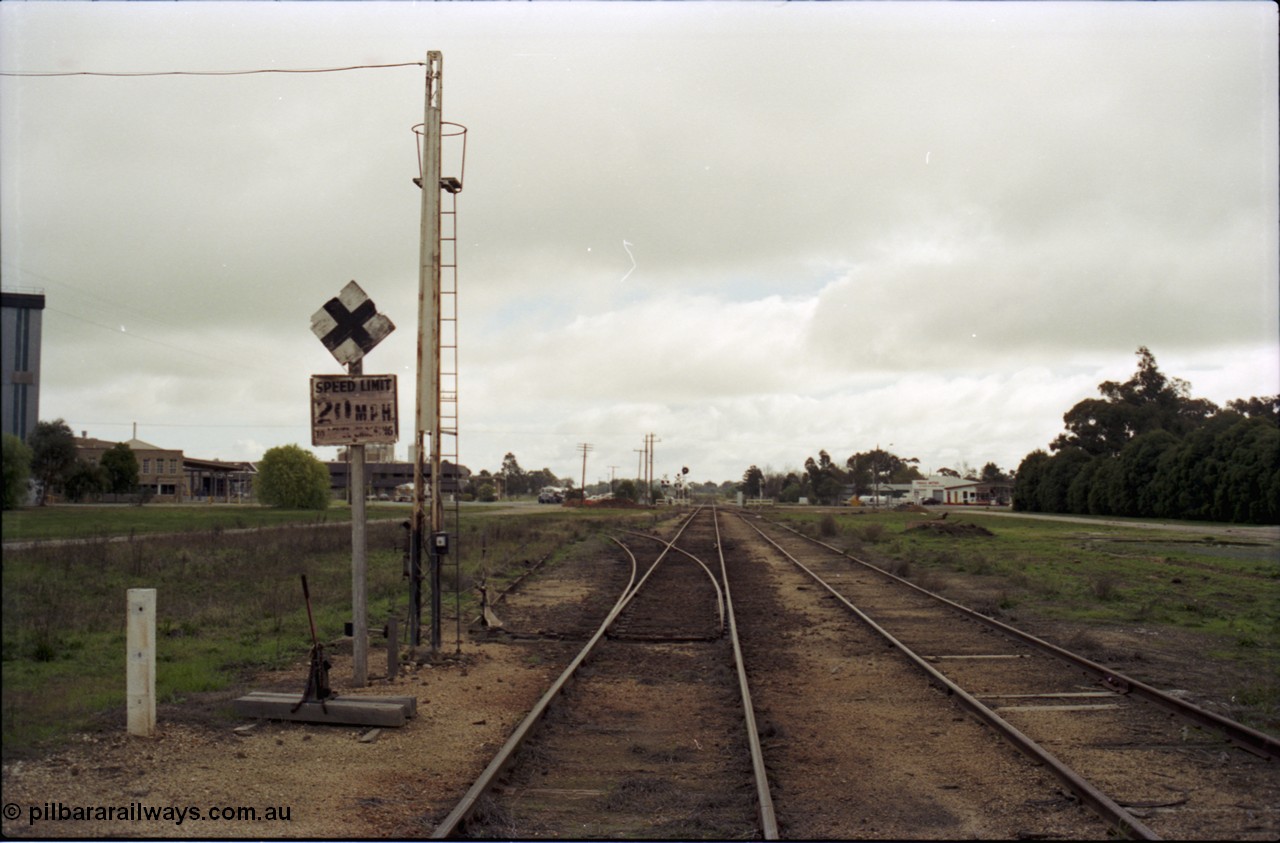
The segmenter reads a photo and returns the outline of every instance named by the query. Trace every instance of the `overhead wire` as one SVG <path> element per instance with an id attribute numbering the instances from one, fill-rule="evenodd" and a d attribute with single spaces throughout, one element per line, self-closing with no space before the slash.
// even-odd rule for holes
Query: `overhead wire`
<path id="1" fill-rule="evenodd" d="M 152 77 L 175 76 L 232 76 L 262 74 L 311 74 L 344 72 L 360 70 L 398 68 L 402 67 L 425 66 L 425 61 L 354 65 L 341 67 L 296 69 L 288 68 L 264 68 L 244 70 L 186 71 L 177 70 L 163 71 L 0 71 L 0 76 L 33 78 L 46 77 L 72 77 L 79 76 L 102 77 Z"/>
<path id="2" fill-rule="evenodd" d="M 45 309 L 82 322 L 101 328 L 117 336 L 125 336 L 131 339 L 150 343 L 205 359 L 221 365 L 233 367 L 250 371 L 256 371 L 254 368 L 242 362 L 236 362 L 213 356 L 206 353 L 176 345 L 167 342 L 126 330 L 122 325 L 118 328 L 107 325 L 46 304 Z"/>
<path id="3" fill-rule="evenodd" d="M 262 428 L 267 429 L 295 429 L 306 426 L 302 424 L 275 424 L 259 423 L 249 424 L 245 423 L 235 424 L 183 423 L 155 422 L 149 421 L 141 422 L 136 420 L 128 422 L 100 421 L 66 420 L 68 425 L 74 428 L 92 425 L 103 427 L 128 427 L 135 424 L 144 427 L 212 429 L 234 429 L 249 430 Z"/>
<path id="4" fill-rule="evenodd" d="M 188 327 L 159 317 L 147 311 L 132 306 L 128 307 L 120 304 L 118 300 L 111 300 L 79 285 L 63 280 L 56 279 L 21 266 L 11 261 L 0 259 L 1 263 L 26 276 L 37 279 L 43 283 L 67 288 L 75 292 L 78 296 L 90 298 L 98 302 L 103 306 L 128 313 L 130 318 L 142 318 L 166 327 L 183 330 Z"/>
<path id="5" fill-rule="evenodd" d="M 21 78 L 90 77 L 136 78 L 149 77 L 217 77 L 268 74 L 316 74 L 426 66 L 424 61 L 394 63 L 367 64 L 321 68 L 262 68 L 246 70 L 178 71 L 0 71 L 0 77 Z M 239 368 L 250 368 L 241 363 L 235 363 L 195 350 L 178 346 L 135 333 L 131 333 L 54 307 L 47 309 L 116 334 L 121 333 L 129 337 Z M 149 426 L 157 427 L 250 429 L 255 428 L 290 428 L 296 425 L 253 424 L 181 424 L 157 422 L 147 422 Z M 74 285 L 56 280 L 15 266 L 20 271 L 45 281 L 77 289 Z M 113 422 L 77 422 L 84 425 L 121 426 L 129 423 Z M 148 317 L 161 324 L 169 324 L 165 320 Z M 79 291 L 100 299 L 84 290 Z"/>
<path id="6" fill-rule="evenodd" d="M 250 371 L 260 370 L 241 361 L 233 361 L 193 348 L 159 340 L 136 331 L 128 330 L 122 325 L 115 327 L 46 303 L 45 309 L 100 328 L 117 336 L 122 335 L 134 340 L 147 342 L 207 360 L 220 365 Z M 73 290 L 79 296 L 87 297 L 113 309 L 124 311 L 133 319 L 141 318 L 161 326 L 190 333 L 189 327 L 156 316 L 143 309 L 123 306 L 75 284 L 33 271 L 5 259 L 4 264 L 24 275 L 45 283 Z"/>

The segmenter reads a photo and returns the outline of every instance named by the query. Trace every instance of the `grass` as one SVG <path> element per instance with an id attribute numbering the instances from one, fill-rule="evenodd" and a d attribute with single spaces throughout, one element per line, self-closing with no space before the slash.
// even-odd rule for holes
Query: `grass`
<path id="1" fill-rule="evenodd" d="M 995 584 L 991 605 L 978 608 L 1015 620 L 1018 615 L 1104 625 L 1139 625 L 1152 630 L 1169 629 L 1202 635 L 1211 657 L 1235 664 L 1246 673 L 1261 678 L 1257 685 L 1241 689 L 1236 698 L 1265 699 L 1273 717 L 1280 713 L 1280 686 L 1274 667 L 1280 660 L 1280 542 L 1256 540 L 1227 544 L 1213 535 L 1143 526 L 1123 527 L 992 516 L 953 511 L 949 519 L 986 526 L 995 536 L 959 538 L 907 527 L 937 515 L 903 512 L 866 513 L 780 510 L 778 514 L 798 529 L 918 583 L 938 572 L 980 577 Z"/>
<path id="2" fill-rule="evenodd" d="M 813 526 L 823 515 L 792 511 L 785 519 L 838 547 L 859 548 L 880 558 L 974 574 L 1002 577 L 1023 593 L 1024 600 L 1034 602 L 1038 595 L 1055 599 L 1040 608 L 1057 617 L 1070 618 L 1082 614 L 1126 623 L 1157 608 L 1173 624 L 1194 627 L 1212 626 L 1215 619 L 1230 620 L 1222 627 L 1249 633 L 1269 629 L 1275 643 L 1280 643 L 1280 629 L 1276 629 L 1276 607 L 1280 605 L 1280 545 L 1238 545 L 1226 554 L 1222 542 L 1151 530 L 1000 518 L 964 513 L 952 518 L 988 527 L 996 536 L 964 539 L 905 529 L 928 515 L 895 512 L 838 517 L 835 530 Z"/>
<path id="3" fill-rule="evenodd" d="M 83 541 L 5 550 L 3 567 L 3 660 L 0 667 L 4 759 L 54 746 L 74 732 L 122 726 L 124 721 L 125 591 L 134 587 L 157 588 L 157 700 L 161 705 L 193 700 L 198 694 L 235 688 L 254 672 L 304 661 L 311 643 L 299 575 L 307 575 L 319 637 L 326 642 L 338 641 L 350 616 L 350 532 L 346 507 L 325 514 L 277 512 L 261 508 L 151 507 L 56 507 L 16 514 L 35 517 L 23 528 L 61 538 L 81 536 Z M 618 522 L 648 527 L 656 516 L 646 511 L 541 510 L 527 513 L 481 508 L 463 512 L 443 573 L 442 606 L 445 617 L 457 612 L 466 624 L 478 605 L 472 586 L 482 577 L 493 587 L 515 579 L 531 565 Z M 394 614 L 407 629 L 408 589 L 403 579 L 406 507 L 370 506 L 367 585 L 370 625 L 377 627 Z M 292 523 L 299 528 L 238 532 L 238 526 Z M 453 621 L 441 622 L 444 641 L 453 642 Z M 10 538 L 10 513 L 5 514 L 5 539 Z M 424 584 L 423 606 L 431 604 Z"/>
<path id="4" fill-rule="evenodd" d="M 153 506 L 55 507 L 4 513 L 4 538 L 81 538 L 79 543 L 6 550 L 3 565 L 3 661 L 0 667 L 4 759 L 50 747 L 75 732 L 124 724 L 124 590 L 133 587 L 157 588 L 157 691 L 162 705 L 237 686 L 249 673 L 304 660 L 310 641 L 298 575 L 307 574 L 321 640 L 338 640 L 350 613 L 350 511 L 339 505 L 324 513 L 281 511 L 249 506 Z M 958 539 L 904 529 L 927 515 L 780 508 L 775 514 L 839 547 L 920 583 L 954 572 L 998 583 L 987 612 L 1109 624 L 1190 630 L 1208 637 L 1212 656 L 1241 665 L 1259 680 L 1231 693 L 1260 707 L 1280 711 L 1274 666 L 1280 658 L 1280 573 L 1276 544 L 1238 546 L 1191 533 L 955 514 L 949 518 L 981 523 L 995 536 Z M 538 562 L 623 521 L 637 529 L 651 526 L 672 512 L 479 506 L 463 507 L 454 547 L 444 571 L 443 613 L 468 619 L 478 610 L 474 587 L 480 580 L 497 590 Z M 405 506 L 370 505 L 368 585 L 370 625 L 407 615 L 407 589 L 402 578 Z M 235 532 L 243 527 L 299 524 L 298 529 Z M 444 642 L 453 642 L 454 627 L 444 622 Z"/>
<path id="5" fill-rule="evenodd" d="M 168 533 L 210 532 L 291 524 L 348 523 L 351 509 L 345 504 L 336 504 L 326 511 L 302 510 L 284 510 L 252 504 L 225 504 L 179 505 L 152 504 L 145 506 L 115 505 L 63 505 L 27 508 L 5 512 L 1 522 L 4 542 L 61 539 L 81 539 L 111 536 L 146 535 Z M 380 520 L 407 517 L 408 506 L 369 505 L 368 520 Z"/>

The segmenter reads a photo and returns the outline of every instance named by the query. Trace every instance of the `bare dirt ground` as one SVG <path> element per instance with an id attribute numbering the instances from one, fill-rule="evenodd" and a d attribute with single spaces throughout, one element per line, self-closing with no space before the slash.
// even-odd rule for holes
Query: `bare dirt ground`
<path id="1" fill-rule="evenodd" d="M 415 695 L 419 714 L 402 729 L 383 729 L 374 742 L 360 742 L 367 728 L 263 722 L 244 734 L 233 729 L 246 724 L 227 715 L 230 699 L 247 690 L 302 691 L 306 672 L 305 652 L 290 670 L 261 675 L 233 691 L 206 695 L 160 709 L 158 736 L 148 739 L 127 737 L 124 711 L 96 732 L 79 736 L 71 746 L 41 757 L 3 765 L 4 835 L 22 838 L 140 837 L 163 838 L 422 838 L 449 811 L 560 669 L 575 643 L 496 636 L 479 629 L 466 636 L 457 655 L 450 634 L 441 660 L 408 668 L 395 682 L 377 678 L 363 690 L 346 688 L 351 671 L 348 653 L 333 652 L 332 680 L 336 693 Z M 1017 624 L 1059 643 L 1083 642 L 1093 653 L 1133 664 L 1135 675 L 1161 687 L 1182 689 L 1198 703 L 1219 710 L 1229 707 L 1219 690 L 1238 677 L 1207 659 L 1186 658 L 1196 639 L 1134 627 L 1097 628 L 1019 618 Z M 595 611 L 583 582 L 598 584 L 612 596 L 616 567 L 596 565 L 585 558 L 565 562 L 522 585 L 523 604 L 513 596 L 497 607 L 499 615 L 518 619 L 541 632 L 581 627 Z M 999 588 L 966 575 L 948 575 L 954 595 L 989 600 Z M 829 828 L 822 834 L 845 838 L 883 836 L 893 826 L 882 826 L 878 834 L 863 828 Z M 214 809 L 255 809 L 258 819 L 210 819 Z M 135 818 L 140 811 L 169 809 L 168 814 L 149 820 Z M 369 665 L 385 664 L 381 651 L 373 652 Z M 288 819 L 266 819 L 271 808 Z M 556 606 L 569 617 L 555 621 Z M 106 818 L 107 808 L 124 817 Z"/>
<path id="2" fill-rule="evenodd" d="M 937 666 L 970 691 L 989 694 L 999 713 L 1169 839 L 1273 839 L 1280 826 L 1280 779 L 1274 764 L 1228 747 L 1212 734 L 1191 728 L 1152 706 L 1047 707 L 998 699 L 1005 693 L 1098 690 L 1097 684 L 1072 667 L 1052 660 L 980 658 Z M 978 743 L 963 744 L 960 724 L 946 729 L 946 718 L 906 692 L 921 676 L 913 669 L 894 679 L 879 648 L 867 647 L 832 665 L 850 675 L 830 688 L 831 703 L 798 707 L 812 719 L 857 695 L 861 713 L 836 719 L 859 725 L 885 696 L 884 726 L 856 727 L 856 745 L 827 748 L 830 765 L 847 765 L 870 746 L 865 760 L 854 769 L 875 770 L 868 778 L 877 784 L 911 772 L 900 790 L 935 808 L 927 826 L 918 827 L 919 811 L 878 808 L 865 814 L 870 832 L 890 825 L 890 835 L 910 838 L 942 836 L 1002 838 L 1031 835 L 1099 837 L 1107 832 L 1102 826 L 1064 825 L 1071 812 L 1018 814 L 1018 808 L 1050 804 L 1061 785 L 1035 783 L 1044 771 L 1028 763 L 1023 771 Z M 788 549 L 912 648 L 924 653 L 1013 653 L 1012 641 L 992 647 L 998 637 L 980 625 L 940 623 L 936 615 L 923 624 L 915 613 L 921 602 L 855 570 L 831 553 L 804 554 L 808 547 L 792 538 Z M 840 621 L 841 612 L 835 618 L 806 625 L 805 646 L 796 653 L 797 664 L 856 643 L 860 626 L 827 642 L 824 638 Z M 1132 676 L 1144 650 L 1110 646 L 1076 632 L 1072 644 L 1100 652 L 1102 662 Z M 751 594 L 823 593 L 810 582 L 792 587 L 756 588 Z M 852 792 L 843 801 L 811 800 L 831 813 L 857 800 Z M 835 723 L 808 736 L 819 741 L 839 732 Z M 897 763 L 923 744 L 923 750 L 909 765 Z M 895 737 L 892 721 L 910 715 Z M 801 695 L 788 686 L 782 705 Z M 886 803 L 900 809 L 909 801 L 900 797 Z M 840 816 L 837 827 L 856 827 Z M 791 747 L 782 745 L 777 756 L 783 759 Z M 973 726 L 973 719 L 961 716 L 957 722 Z M 817 812 L 808 810 L 802 820 L 809 822 Z M 1017 824 L 1000 828 L 1006 816 Z M 1191 635 L 1177 638 L 1190 645 Z M 950 785 L 940 793 L 938 781 Z M 981 588 L 971 595 L 983 599 Z"/>
<path id="3" fill-rule="evenodd" d="M 746 525 L 728 518 L 723 535 L 750 551 L 748 556 L 737 556 L 735 602 L 740 613 L 759 616 L 761 623 L 740 627 L 772 785 L 780 832 L 791 839 L 1098 839 L 1108 831 L 1097 818 L 1063 793 L 1062 785 L 973 718 L 796 569 L 751 539 Z"/>
<path id="4" fill-rule="evenodd" d="M 531 657 L 526 647 L 467 641 L 462 657 L 412 669 L 394 682 L 380 681 L 356 692 L 342 687 L 350 672 L 350 656 L 334 654 L 331 676 L 337 693 L 414 695 L 418 700 L 418 716 L 401 729 L 384 729 L 371 744 L 358 741 L 369 729 L 265 721 L 244 735 L 232 731 L 241 724 L 212 714 L 234 695 L 223 693 L 199 702 L 206 712 L 167 707 L 160 711 L 158 736 L 148 739 L 126 736 L 123 711 L 118 726 L 82 736 L 76 745 L 42 759 L 5 765 L 3 773 L 4 834 L 9 837 L 211 837 L 256 838 L 301 837 L 424 837 L 453 805 L 550 681 L 548 662 Z M 79 810 L 112 807 L 125 810 L 126 819 L 33 820 L 33 809 L 56 817 L 60 806 Z M 260 676 L 252 690 L 302 690 L 307 666 L 301 660 L 291 672 Z M 148 821 L 127 818 L 130 806 L 198 808 L 202 819 L 170 817 Z M 255 808 L 257 821 L 210 819 L 209 808 Z M 266 820 L 269 808 L 288 811 L 288 820 Z M 10 803 L 22 810 L 11 820 Z"/>

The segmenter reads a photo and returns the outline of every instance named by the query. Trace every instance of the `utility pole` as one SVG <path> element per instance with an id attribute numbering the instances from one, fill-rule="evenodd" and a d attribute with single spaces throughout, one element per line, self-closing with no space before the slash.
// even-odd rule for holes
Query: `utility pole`
<path id="1" fill-rule="evenodd" d="M 586 498 L 586 493 L 585 480 L 587 457 L 588 452 L 594 449 L 590 443 L 580 443 L 577 447 L 582 453 L 583 462 L 582 465 L 582 482 L 581 487 L 583 498 L 583 503 L 585 506 Z"/>
<path id="2" fill-rule="evenodd" d="M 649 435 L 645 433 L 642 452 L 641 475 L 641 489 L 642 491 L 641 502 L 646 505 L 651 504 L 650 495 L 650 491 L 648 482 L 649 446 L 650 448 Z"/>
<path id="3" fill-rule="evenodd" d="M 655 434 L 651 433 L 645 435 L 646 468 L 645 487 L 645 494 L 651 503 L 652 497 L 654 443 L 662 441 L 657 439 Z"/>
<path id="4" fill-rule="evenodd" d="M 879 459 L 880 447 L 878 441 L 876 445 L 875 455 L 873 459 L 873 491 L 875 502 L 875 506 L 878 510 L 879 504 Z"/>
<path id="5" fill-rule="evenodd" d="M 607 467 L 611 468 L 610 469 L 610 494 L 612 495 L 615 491 L 614 487 L 615 481 L 615 473 L 618 466 L 611 465 Z"/>
<path id="6" fill-rule="evenodd" d="M 646 485 L 650 500 L 652 503 L 653 471 L 653 467 L 654 445 L 655 435 L 651 433 L 648 436 L 648 446 L 646 458 Z"/>
<path id="7" fill-rule="evenodd" d="M 636 480 L 637 486 L 637 504 L 642 502 L 640 485 L 641 486 L 643 479 L 643 468 L 642 470 L 644 449 L 632 449 L 638 456 L 637 476 Z"/>
<path id="8" fill-rule="evenodd" d="M 413 647 L 421 644 L 421 554 L 425 519 L 433 535 L 441 531 L 443 520 L 443 506 L 440 494 L 440 354 L 439 319 L 441 254 L 440 249 L 440 209 L 442 54 L 437 51 L 428 51 L 426 67 L 421 186 L 421 225 L 419 271 L 419 308 L 417 354 L 417 400 L 415 418 L 414 504 L 411 522 L 410 556 L 410 639 Z M 430 555 L 430 584 L 432 596 L 431 645 L 433 653 L 438 651 L 440 642 L 440 555 L 432 548 Z M 424 439 L 431 436 L 431 460 L 430 491 L 424 488 Z M 430 517 L 423 511 L 429 493 Z"/>

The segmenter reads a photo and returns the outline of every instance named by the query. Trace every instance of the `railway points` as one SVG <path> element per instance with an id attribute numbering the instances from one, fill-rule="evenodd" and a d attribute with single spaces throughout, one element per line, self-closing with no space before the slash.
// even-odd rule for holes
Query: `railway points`
<path id="1" fill-rule="evenodd" d="M 732 515 L 706 508 L 690 513 L 670 534 L 624 534 L 614 539 L 627 552 L 599 565 L 597 587 L 609 581 L 619 597 L 609 608 L 584 590 L 571 626 L 546 603 L 537 621 L 514 600 L 502 635 L 511 640 L 585 640 L 584 621 L 593 617 L 600 624 L 528 722 L 521 749 L 493 762 L 460 806 L 435 827 L 435 836 L 559 836 L 576 830 L 594 837 L 921 838 L 1096 838 L 1117 832 L 1133 838 L 1260 838 L 1277 828 L 1280 797 L 1274 739 L 1194 708 L 1180 710 L 1140 682 L 1038 644 L 812 540 L 768 523 L 757 511 Z M 538 591 L 535 574 L 520 588 Z"/>

